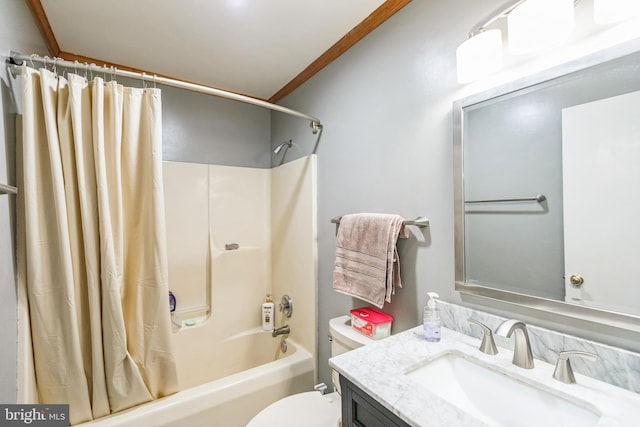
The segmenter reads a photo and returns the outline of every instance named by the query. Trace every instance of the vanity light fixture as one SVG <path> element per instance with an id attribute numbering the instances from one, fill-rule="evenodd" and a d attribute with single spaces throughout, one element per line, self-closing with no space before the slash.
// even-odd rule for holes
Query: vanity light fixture
<path id="1" fill-rule="evenodd" d="M 594 20 L 596 24 L 609 24 L 623 21 L 624 20 L 640 17 L 640 1 L 636 0 L 594 0 Z"/>
<path id="2" fill-rule="evenodd" d="M 528 53 L 564 42 L 568 38 L 574 27 L 574 0 L 527 0 L 515 7 L 509 14 L 507 18 L 509 43 L 510 52 L 518 54 Z"/>
<path id="3" fill-rule="evenodd" d="M 486 31 L 482 31 L 476 35 L 472 36 L 460 45 L 456 50 L 457 68 L 457 74 L 458 82 L 463 83 L 467 83 L 484 77 L 501 68 L 503 63 L 503 56 L 502 33 L 498 28 Z"/>
<path id="4" fill-rule="evenodd" d="M 459 46 L 456 52 L 458 81 L 462 83 L 467 83 L 500 69 L 503 62 L 502 35 L 500 30 L 484 30 L 495 21 L 501 18 L 507 17 L 508 29 L 508 41 L 511 52 L 525 53 L 565 40 L 572 31 L 574 24 L 574 16 L 573 12 L 574 0 L 511 0 L 499 8 L 478 24 L 469 33 L 469 38 Z"/>

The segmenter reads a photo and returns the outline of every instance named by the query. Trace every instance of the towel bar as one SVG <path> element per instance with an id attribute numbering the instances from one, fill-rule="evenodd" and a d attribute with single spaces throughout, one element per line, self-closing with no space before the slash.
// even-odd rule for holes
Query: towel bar
<path id="1" fill-rule="evenodd" d="M 407 220 L 403 221 L 403 225 L 410 225 L 417 226 L 421 228 L 425 228 L 429 226 L 429 222 L 428 218 L 424 217 L 419 217 L 413 220 Z M 339 224 L 341 220 L 342 216 L 338 216 L 331 219 L 331 223 Z"/>
<path id="2" fill-rule="evenodd" d="M 9 185 L 1 184 L 0 185 L 0 194 L 17 194 L 17 188 Z"/>
<path id="3" fill-rule="evenodd" d="M 492 203 L 511 202 L 530 201 L 534 201 L 540 203 L 546 200 L 546 195 L 539 194 L 533 197 L 516 198 L 506 199 L 500 199 L 478 200 L 467 200 L 464 202 L 469 204 L 474 203 Z"/>

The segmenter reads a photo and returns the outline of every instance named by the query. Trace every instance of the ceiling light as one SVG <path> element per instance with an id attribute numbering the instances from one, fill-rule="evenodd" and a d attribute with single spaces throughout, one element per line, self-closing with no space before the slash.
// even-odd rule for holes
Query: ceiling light
<path id="1" fill-rule="evenodd" d="M 598 24 L 607 24 L 614 23 L 640 16 L 640 1 L 636 0 L 594 0 L 594 21 Z"/>
<path id="2" fill-rule="evenodd" d="M 574 27 L 574 0 L 528 0 L 521 3 L 510 12 L 507 17 L 509 46 L 510 51 L 514 53 L 528 53 L 563 42 L 567 39 Z"/>
<path id="3" fill-rule="evenodd" d="M 456 50 L 458 83 L 467 83 L 478 79 L 498 70 L 502 67 L 503 60 L 502 35 L 500 30 L 495 29 L 481 32 L 471 37 L 461 44 Z"/>

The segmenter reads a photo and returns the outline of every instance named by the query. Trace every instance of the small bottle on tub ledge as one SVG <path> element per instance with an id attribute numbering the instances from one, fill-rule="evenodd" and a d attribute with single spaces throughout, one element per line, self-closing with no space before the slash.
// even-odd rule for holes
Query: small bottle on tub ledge
<path id="1" fill-rule="evenodd" d="M 274 304 L 272 300 L 271 294 L 267 294 L 265 301 L 262 305 L 262 329 L 266 331 L 272 331 L 274 328 Z"/>

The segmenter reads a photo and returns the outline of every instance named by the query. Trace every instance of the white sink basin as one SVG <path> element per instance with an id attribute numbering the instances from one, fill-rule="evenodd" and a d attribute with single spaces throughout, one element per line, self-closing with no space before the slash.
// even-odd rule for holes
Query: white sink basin
<path id="1" fill-rule="evenodd" d="M 507 427 L 519 426 L 524 427 L 556 426 L 569 427 L 587 427 L 596 425 L 600 417 L 594 410 L 589 409 L 587 404 L 582 405 L 572 402 L 543 389 L 498 372 L 490 367 L 480 365 L 460 352 L 446 352 L 424 365 L 405 373 L 411 380 L 476 418 L 492 426 Z"/>

